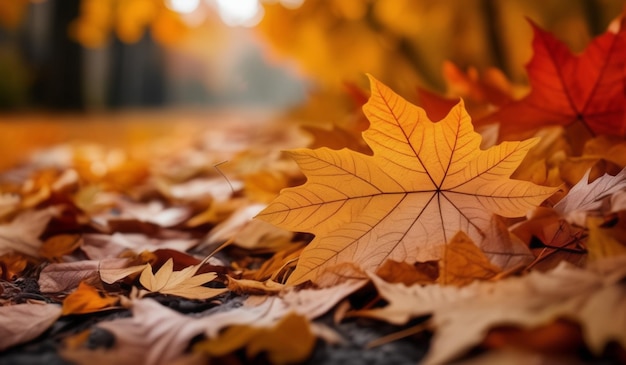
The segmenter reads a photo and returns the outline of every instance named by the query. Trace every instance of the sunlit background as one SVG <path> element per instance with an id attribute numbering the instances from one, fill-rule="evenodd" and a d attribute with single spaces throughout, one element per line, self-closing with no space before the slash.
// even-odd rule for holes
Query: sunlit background
<path id="1" fill-rule="evenodd" d="M 526 85 L 524 66 L 531 54 L 532 31 L 527 19 L 531 19 L 563 40 L 575 50 L 581 51 L 592 36 L 602 33 L 624 6 L 624 0 L 345 0 L 338 1 L 316 0 L 0 0 L 0 113 L 2 154 L 6 156 L 7 147 L 47 144 L 86 134 L 68 132 L 63 122 L 70 120 L 71 130 L 78 130 L 85 120 L 101 118 L 101 125 L 115 119 L 137 120 L 147 124 L 156 119 L 178 121 L 193 110 L 193 119 L 206 120 L 198 110 L 234 113 L 255 110 L 288 113 L 301 120 L 334 122 L 355 111 L 354 90 L 367 90 L 365 73 L 371 73 L 411 101 L 418 87 L 450 94 L 450 81 L 442 66 L 449 60 L 463 70 L 480 74 L 491 67 L 497 68 L 522 94 Z M 45 132 L 42 126 L 51 121 L 58 127 L 55 133 Z M 101 139 L 109 138 L 99 132 L 94 135 Z M 133 112 L 122 118 L 120 113 Z"/>

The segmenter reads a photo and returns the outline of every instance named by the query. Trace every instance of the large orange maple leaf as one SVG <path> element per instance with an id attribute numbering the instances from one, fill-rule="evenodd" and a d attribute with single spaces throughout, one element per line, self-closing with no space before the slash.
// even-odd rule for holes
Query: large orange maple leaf
<path id="1" fill-rule="evenodd" d="M 316 236 L 303 252 L 288 282 L 294 284 L 316 279 L 326 269 L 344 263 L 353 263 L 367 270 L 374 270 L 388 259 L 411 262 L 441 258 L 441 247 L 459 231 L 465 231 L 474 242 L 480 242 L 490 225 L 492 214 L 513 217 L 521 216 L 552 194 L 556 189 L 508 179 L 537 140 L 506 142 L 486 150 L 480 150 L 481 136 L 475 132 L 461 101 L 442 121 L 434 123 L 428 119 L 424 110 L 409 103 L 371 76 L 371 97 L 363 109 L 371 125 L 362 135 L 374 153 L 370 156 L 345 149 L 337 151 L 326 148 L 294 150 L 290 152 L 308 178 L 307 183 L 298 187 L 285 189 L 258 217 L 285 229 L 310 232 Z"/>
<path id="2" fill-rule="evenodd" d="M 526 66 L 531 87 L 531 92 L 520 100 L 507 104 L 494 113 L 478 122 L 501 122 L 501 135 L 508 136 L 519 131 L 530 130 L 546 125 L 561 125 L 566 126 L 576 122 L 581 122 L 594 134 L 626 135 L 626 40 L 625 21 L 623 17 L 607 31 L 594 39 L 580 55 L 573 54 L 567 46 L 550 34 L 531 22 L 534 31 L 533 46 L 533 56 Z"/>

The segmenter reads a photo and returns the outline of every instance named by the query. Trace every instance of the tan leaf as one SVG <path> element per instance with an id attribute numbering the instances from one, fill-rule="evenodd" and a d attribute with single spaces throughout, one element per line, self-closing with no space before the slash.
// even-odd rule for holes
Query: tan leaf
<path id="1" fill-rule="evenodd" d="M 600 208 L 603 199 L 608 197 L 622 190 L 626 190 L 626 168 L 624 168 L 617 175 L 613 176 L 606 174 L 598 178 L 592 182 L 589 182 L 589 176 L 592 170 L 588 170 L 580 181 L 570 189 L 567 195 L 554 206 L 555 210 L 567 218 L 570 222 L 574 222 L 580 226 L 584 226 L 584 219 L 580 220 L 575 220 L 575 213 L 590 211 Z"/>
<path id="2" fill-rule="evenodd" d="M 257 217 L 286 229 L 311 232 L 317 236 L 303 252 L 296 268 L 287 283 L 296 284 L 315 279 L 327 268 L 345 262 L 352 262 L 372 272 L 388 259 L 410 262 L 434 260 L 441 258 L 440 246 L 449 241 L 456 232 L 464 230 L 474 242 L 481 242 L 494 214 L 510 217 L 520 217 L 554 193 L 556 189 L 509 179 L 528 151 L 539 140 L 535 139 L 518 142 L 506 142 L 485 150 L 479 149 L 481 138 L 474 130 L 462 102 L 455 106 L 444 119 L 437 123 L 430 122 L 423 109 L 410 104 L 374 78 L 370 77 L 372 96 L 363 109 L 371 124 L 362 135 L 374 153 L 370 156 L 347 150 L 334 151 L 326 148 L 314 150 L 301 149 L 290 152 L 309 179 L 304 185 L 286 190 Z"/>
<path id="3" fill-rule="evenodd" d="M 138 253 L 144 251 L 154 251 L 160 249 L 170 249 L 184 252 L 197 245 L 198 239 L 190 239 L 186 237 L 173 237 L 165 239 L 150 237 L 144 234 L 134 233 L 124 233 L 116 232 L 111 235 L 101 234 L 86 234 L 83 236 L 84 240 L 81 248 L 92 260 L 105 259 L 119 256 L 126 251 L 130 250 Z"/>
<path id="4" fill-rule="evenodd" d="M 0 307 L 0 351 L 4 350 L 12 346 L 26 342 L 35 338 L 41 334 L 51 326 L 61 315 L 61 306 L 54 304 L 32 303 L 21 304 L 5 306 Z"/>
<path id="5" fill-rule="evenodd" d="M 624 267 L 626 256 L 621 256 L 621 261 L 603 265 L 585 270 L 564 263 L 556 268 L 545 273 L 534 272 L 523 277 L 512 277 L 495 282 L 475 282 L 470 285 L 459 288 L 451 286 L 429 285 L 416 285 L 408 287 L 401 284 L 389 284 L 372 275 L 380 296 L 389 303 L 386 307 L 359 311 L 354 314 L 377 318 L 397 324 L 406 323 L 410 318 L 432 314 L 431 321 L 436 330 L 424 364 L 448 363 L 483 341 L 489 330 L 501 326 L 514 326 L 524 328 L 535 328 L 552 322 L 559 318 L 575 319 L 581 325 L 584 339 L 597 351 L 607 345 L 610 340 L 618 340 L 623 346 L 625 341 L 623 329 L 626 317 L 622 315 L 626 288 L 621 282 L 626 275 Z M 598 322 L 599 313 L 612 313 Z M 614 320 L 611 324 L 605 323 Z"/>
<path id="6" fill-rule="evenodd" d="M 237 293 L 243 293 L 260 295 L 265 294 L 278 293 L 284 289 L 284 285 L 276 282 L 270 279 L 262 282 L 260 281 L 245 279 L 235 279 L 231 277 L 228 277 L 228 284 L 227 288 L 231 291 Z"/>
<path id="7" fill-rule="evenodd" d="M 169 259 L 154 275 L 152 271 L 152 267 L 149 263 L 142 272 L 140 276 L 140 282 L 148 291 L 179 296 L 189 299 L 207 299 L 223 293 L 228 289 L 209 288 L 202 285 L 215 279 L 217 274 L 213 272 L 195 275 L 202 264 L 187 267 L 179 271 L 173 271 L 173 260 Z"/>
<path id="8" fill-rule="evenodd" d="M 191 339 L 203 332 L 203 328 L 209 325 L 208 320 L 182 315 L 162 305 L 151 299 L 133 300 L 132 308 L 133 317 L 114 320 L 100 323 L 98 327 L 108 330 L 115 336 L 115 345 L 105 352 L 93 351 L 73 351 L 67 350 L 60 353 L 64 358 L 85 365 L 93 364 L 94 359 L 101 359 L 113 363 L 124 365 L 134 365 L 138 364 L 153 365 L 162 365 L 169 364 L 180 357 L 188 346 Z"/>
<path id="9" fill-rule="evenodd" d="M 13 251 L 25 254 L 30 256 L 37 257 L 42 243 L 39 237 L 44 231 L 51 218 L 55 216 L 60 212 L 60 208 L 54 207 L 50 207 L 42 210 L 28 210 L 21 213 L 9 223 L 0 225 L 0 254 L 8 253 Z"/>
<path id="10" fill-rule="evenodd" d="M 107 284 L 111 284 L 115 282 L 130 276 L 137 274 L 144 271 L 148 266 L 148 264 L 141 265 L 137 265 L 127 266 L 130 264 L 130 260 L 125 259 L 113 260 L 110 259 L 101 261 L 98 270 L 101 280 Z"/>

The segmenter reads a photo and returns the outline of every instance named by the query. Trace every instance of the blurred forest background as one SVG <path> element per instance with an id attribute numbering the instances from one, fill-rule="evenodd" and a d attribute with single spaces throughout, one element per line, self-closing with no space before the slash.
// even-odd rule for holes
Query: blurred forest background
<path id="1" fill-rule="evenodd" d="M 7 148 L 21 140 L 47 141 L 33 130 L 64 112 L 73 112 L 74 125 L 81 114 L 117 110 L 261 109 L 274 111 L 299 110 L 297 117 L 305 120 L 334 121 L 354 109 L 354 96 L 347 90 L 367 87 L 364 73 L 370 73 L 409 99 L 419 87 L 443 93 L 462 94 L 459 90 L 450 90 L 455 73 L 450 64 L 478 75 L 494 67 L 522 94 L 526 85 L 524 65 L 531 55 L 532 31 L 527 18 L 553 33 L 576 50 L 582 50 L 591 37 L 603 32 L 625 5 L 621 0 L 286 0 L 0 0 L 0 126 L 4 131 L 1 142 Z"/>
<path id="2" fill-rule="evenodd" d="M 530 55 L 531 30 L 525 18 L 531 19 L 576 49 L 581 50 L 591 37 L 604 31 L 610 20 L 620 12 L 623 0 L 382 0 L 345 0 L 339 1 L 305 0 L 1 0 L 0 5 L 0 106 L 3 110 L 26 108 L 71 109 L 110 108 L 133 106 L 256 104 L 277 107 L 292 106 L 304 101 L 311 90 L 340 90 L 344 82 L 363 83 L 363 73 L 369 72 L 402 92 L 409 92 L 419 86 L 445 92 L 441 66 L 446 59 L 463 68 L 474 66 L 480 70 L 491 66 L 499 68 L 514 82 L 524 83 L 523 65 Z"/>

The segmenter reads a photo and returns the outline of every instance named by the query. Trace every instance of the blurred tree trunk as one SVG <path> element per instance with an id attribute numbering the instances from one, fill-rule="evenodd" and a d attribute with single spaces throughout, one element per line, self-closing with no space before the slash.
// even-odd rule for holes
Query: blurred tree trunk
<path id="1" fill-rule="evenodd" d="M 68 26 L 72 20 L 76 18 L 79 12 L 80 0 L 52 0 L 52 15 L 49 39 L 49 52 L 46 58 L 46 62 L 41 66 L 39 77 L 35 82 L 33 91 L 35 104 L 54 109 L 68 110 L 73 109 L 80 109 L 84 107 L 82 88 L 82 47 L 68 37 Z"/>
<path id="2" fill-rule="evenodd" d="M 115 37 L 112 39 L 111 46 L 110 82 L 108 92 L 108 105 L 112 107 L 145 106 L 159 106 L 165 102 L 165 86 L 163 53 L 161 48 L 151 37 L 147 31 L 139 42 L 132 44 L 125 44 Z"/>

